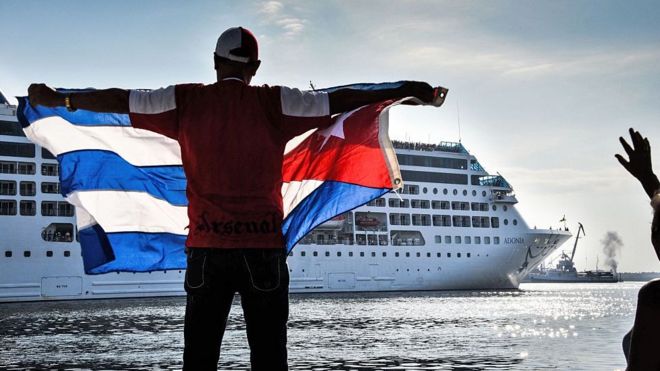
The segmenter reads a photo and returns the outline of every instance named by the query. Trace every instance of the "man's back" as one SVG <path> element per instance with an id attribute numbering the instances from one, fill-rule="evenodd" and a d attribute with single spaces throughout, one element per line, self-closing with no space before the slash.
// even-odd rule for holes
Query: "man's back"
<path id="1" fill-rule="evenodd" d="M 187 246 L 198 247 L 234 248 L 239 247 L 282 248 L 281 223 L 282 219 L 281 174 L 283 152 L 287 141 L 311 128 L 329 124 L 326 95 L 306 93 L 284 87 L 250 86 L 239 80 L 229 78 L 210 85 L 192 84 L 177 85 L 152 93 L 131 92 L 131 120 L 134 126 L 158 132 L 178 140 L 181 146 L 183 163 L 188 181 L 187 190 L 189 209 L 190 229 Z"/>

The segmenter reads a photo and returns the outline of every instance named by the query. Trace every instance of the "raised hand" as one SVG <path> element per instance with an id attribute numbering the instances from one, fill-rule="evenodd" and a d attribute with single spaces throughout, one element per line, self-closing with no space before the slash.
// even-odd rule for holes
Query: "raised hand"
<path id="1" fill-rule="evenodd" d="M 616 154 L 615 156 L 621 165 L 632 175 L 639 180 L 642 185 L 649 196 L 652 197 L 654 192 L 660 185 L 657 178 L 653 172 L 652 168 L 650 144 L 647 138 L 643 138 L 641 134 L 630 127 L 629 131 L 632 143 L 632 147 L 628 144 L 624 138 L 620 137 L 619 139 L 628 157 L 628 161 L 622 155 Z"/>

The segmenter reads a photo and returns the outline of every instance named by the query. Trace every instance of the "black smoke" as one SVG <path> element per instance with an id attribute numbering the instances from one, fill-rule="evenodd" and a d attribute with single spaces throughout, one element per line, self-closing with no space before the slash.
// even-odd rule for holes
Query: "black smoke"
<path id="1" fill-rule="evenodd" d="M 617 254 L 623 245 L 623 243 L 620 237 L 617 232 L 612 231 L 608 231 L 605 236 L 601 241 L 603 248 L 603 252 L 606 257 L 605 263 L 613 272 L 617 272 L 618 265 Z"/>

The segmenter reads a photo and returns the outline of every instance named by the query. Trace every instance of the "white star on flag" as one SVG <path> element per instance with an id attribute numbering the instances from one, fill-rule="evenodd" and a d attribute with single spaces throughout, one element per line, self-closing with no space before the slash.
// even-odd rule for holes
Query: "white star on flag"
<path id="1" fill-rule="evenodd" d="M 319 149 L 319 151 L 323 148 L 331 136 L 334 136 L 345 140 L 344 127 L 344 121 L 354 113 L 363 107 L 358 108 L 348 112 L 342 113 L 335 123 L 328 127 L 322 130 L 318 130 L 318 134 L 324 137 L 325 139 Z"/>

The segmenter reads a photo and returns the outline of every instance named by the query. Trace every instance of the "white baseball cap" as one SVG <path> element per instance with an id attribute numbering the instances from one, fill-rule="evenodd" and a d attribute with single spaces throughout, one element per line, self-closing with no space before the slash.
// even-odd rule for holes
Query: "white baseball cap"
<path id="1" fill-rule="evenodd" d="M 258 44 L 254 35 L 248 30 L 242 27 L 233 27 L 235 28 L 230 28 L 223 32 L 218 39 L 216 46 L 215 53 L 217 56 L 237 62 L 244 63 L 254 62 L 258 60 Z"/>

